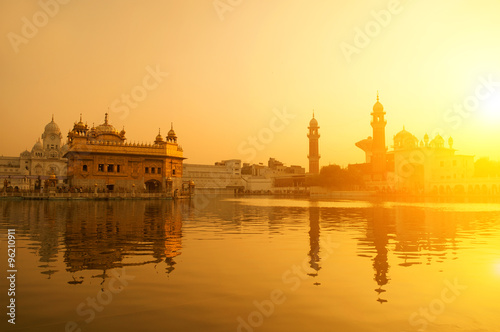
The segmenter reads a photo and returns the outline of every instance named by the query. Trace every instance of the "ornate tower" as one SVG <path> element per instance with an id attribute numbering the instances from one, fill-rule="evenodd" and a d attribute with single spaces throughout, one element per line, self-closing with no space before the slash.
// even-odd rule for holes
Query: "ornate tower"
<path id="1" fill-rule="evenodd" d="M 44 133 L 42 135 L 43 144 L 43 148 L 48 151 L 53 149 L 57 150 L 62 146 L 61 142 L 62 138 L 62 135 L 60 130 L 58 126 L 54 121 L 54 117 L 52 114 L 52 119 L 50 123 L 48 123 L 45 127 Z"/>
<path id="2" fill-rule="evenodd" d="M 372 171 L 374 176 L 374 180 L 383 180 L 385 175 L 386 169 L 386 156 L 385 133 L 385 127 L 387 122 L 384 118 L 385 113 L 383 106 L 379 101 L 379 95 L 377 91 L 377 101 L 374 105 L 373 108 L 371 125 L 373 129 L 372 157 L 371 159 L 372 167 Z"/>
<path id="3" fill-rule="evenodd" d="M 313 113 L 313 117 L 310 122 L 308 127 L 309 131 L 308 135 L 309 141 L 309 153 L 308 157 L 309 161 L 309 173 L 315 174 L 319 174 L 319 159 L 320 159 L 318 143 L 320 135 L 319 136 L 318 130 L 319 128 L 317 120 L 314 117 L 314 110 Z"/>

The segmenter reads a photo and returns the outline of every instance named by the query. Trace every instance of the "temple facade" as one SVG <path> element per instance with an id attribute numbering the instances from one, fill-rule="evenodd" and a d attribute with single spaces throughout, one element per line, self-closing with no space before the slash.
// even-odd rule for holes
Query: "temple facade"
<path id="1" fill-rule="evenodd" d="M 154 141 L 146 144 L 126 142 L 125 130 L 118 131 L 110 124 L 106 112 L 104 121 L 101 125 L 89 127 L 83 123 L 81 115 L 79 122 L 75 122 L 73 128 L 68 134 L 68 144 L 69 148 L 65 156 L 68 161 L 68 182 L 70 186 L 118 192 L 130 191 L 147 192 L 170 192 L 174 194 L 182 188 L 183 153 L 182 147 L 178 144 L 176 135 L 172 125 L 165 140 L 159 131 Z"/>

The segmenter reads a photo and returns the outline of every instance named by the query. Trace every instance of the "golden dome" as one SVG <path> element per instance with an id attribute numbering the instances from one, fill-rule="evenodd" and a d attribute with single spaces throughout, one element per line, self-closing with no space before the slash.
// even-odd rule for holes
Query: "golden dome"
<path id="1" fill-rule="evenodd" d="M 168 135 L 169 137 L 174 136 L 176 136 L 175 131 L 173 129 L 173 124 L 171 124 L 171 128 L 168 133 Z"/>
<path id="2" fill-rule="evenodd" d="M 107 133 L 117 133 L 116 129 L 111 125 L 108 122 L 108 113 L 105 113 L 105 122 L 95 128 L 96 131 L 102 133 L 102 134 Z"/>
<path id="3" fill-rule="evenodd" d="M 163 142 L 163 136 L 162 138 L 160 131 L 160 127 L 159 130 L 158 134 L 155 139 L 155 143 L 158 143 L 156 144 Z"/>

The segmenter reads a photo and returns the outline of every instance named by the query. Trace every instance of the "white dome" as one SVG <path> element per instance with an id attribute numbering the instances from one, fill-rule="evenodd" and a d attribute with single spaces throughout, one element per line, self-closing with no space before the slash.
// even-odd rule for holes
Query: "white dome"
<path id="1" fill-rule="evenodd" d="M 38 150 L 43 150 L 43 147 L 39 139 L 34 145 L 32 149 L 32 152 Z"/>
<path id="2" fill-rule="evenodd" d="M 59 126 L 54 122 L 54 118 L 52 116 L 52 121 L 48 123 L 45 127 L 44 133 L 45 135 L 52 134 L 58 134 L 58 136 L 61 132 Z"/>

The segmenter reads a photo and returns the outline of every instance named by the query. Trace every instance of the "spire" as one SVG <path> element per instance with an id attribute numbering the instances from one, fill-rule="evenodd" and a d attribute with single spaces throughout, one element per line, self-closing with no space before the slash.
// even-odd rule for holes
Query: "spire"
<path id="1" fill-rule="evenodd" d="M 107 125 L 108 123 L 108 113 L 105 113 L 105 123 L 103 124 Z"/>

